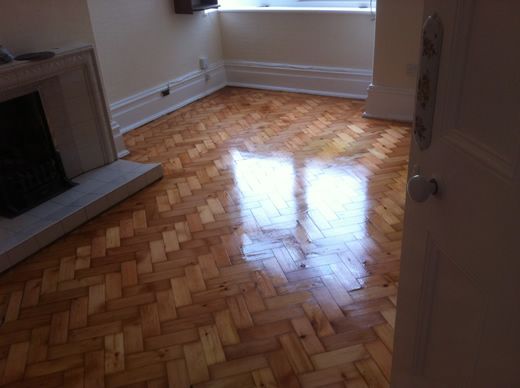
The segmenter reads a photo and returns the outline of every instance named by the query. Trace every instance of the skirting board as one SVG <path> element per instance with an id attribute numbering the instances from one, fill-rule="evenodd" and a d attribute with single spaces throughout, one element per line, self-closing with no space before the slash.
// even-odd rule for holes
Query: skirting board
<path id="1" fill-rule="evenodd" d="M 128 154 L 124 147 L 121 135 L 136 128 L 212 93 L 228 85 L 253 88 L 285 91 L 350 98 L 365 99 L 367 95 L 367 89 L 372 77 L 372 70 L 322 67 L 239 61 L 228 61 L 211 65 L 207 71 L 197 71 L 116 102 L 110 105 L 113 122 L 111 122 L 119 158 Z M 162 97 L 161 92 L 169 87 L 170 92 L 168 96 Z"/>
<path id="2" fill-rule="evenodd" d="M 369 85 L 368 92 L 368 96 L 366 100 L 366 110 L 363 117 L 401 121 L 409 122 L 413 121 L 413 116 L 415 100 L 415 90 L 409 89 L 383 87 L 371 84 Z"/>
<path id="3" fill-rule="evenodd" d="M 245 61 L 225 61 L 225 66 L 228 85 L 235 86 L 294 92 L 352 98 L 363 99 L 367 98 L 367 88 L 372 78 L 372 70 L 324 67 L 307 66 Z"/>
<path id="4" fill-rule="evenodd" d="M 184 76 L 142 92 L 128 98 L 119 101 L 110 105 L 113 120 L 119 125 L 122 134 L 134 129 L 216 91 L 226 86 L 226 76 L 223 63 L 212 64 L 207 70 L 195 71 Z M 171 93 L 164 97 L 160 93 L 168 87 Z M 121 152 L 124 153 L 124 150 L 117 150 Z"/>

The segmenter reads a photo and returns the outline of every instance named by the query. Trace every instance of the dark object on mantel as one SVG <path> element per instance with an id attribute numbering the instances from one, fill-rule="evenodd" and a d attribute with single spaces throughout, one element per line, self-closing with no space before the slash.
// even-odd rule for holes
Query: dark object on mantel
<path id="1" fill-rule="evenodd" d="M 4 64 L 12 62 L 14 59 L 11 53 L 4 47 L 3 48 L 0 44 L 0 64 Z"/>
<path id="2" fill-rule="evenodd" d="M 193 14 L 194 11 L 201 11 L 209 9 L 215 9 L 220 7 L 217 0 L 174 0 L 175 12 L 178 14 Z"/>
<path id="3" fill-rule="evenodd" d="M 23 54 L 16 57 L 15 56 L 15 60 L 37 60 L 49 58 L 54 57 L 55 53 L 50 51 L 44 51 L 42 52 L 35 52 Z"/>

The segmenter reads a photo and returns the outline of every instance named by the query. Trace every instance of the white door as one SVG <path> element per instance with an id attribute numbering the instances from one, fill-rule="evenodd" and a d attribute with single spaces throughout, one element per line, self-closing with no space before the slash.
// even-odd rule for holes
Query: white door
<path id="1" fill-rule="evenodd" d="M 520 387 L 520 0 L 425 0 L 425 17 L 437 12 L 444 24 L 444 37 L 431 147 L 421 152 L 413 143 L 410 158 L 410 176 L 416 165 L 422 177 L 428 179 L 434 174 L 441 176 L 439 196 L 430 196 L 425 202 L 417 203 L 407 196 L 392 375 L 392 387 Z"/>

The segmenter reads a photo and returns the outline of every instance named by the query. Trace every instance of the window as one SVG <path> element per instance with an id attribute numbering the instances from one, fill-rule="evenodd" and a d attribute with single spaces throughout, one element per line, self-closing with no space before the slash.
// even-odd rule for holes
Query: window
<path id="1" fill-rule="evenodd" d="M 363 12 L 375 12 L 376 4 L 376 0 L 219 0 L 219 4 L 224 8 L 260 7 L 271 7 L 294 8 L 346 8 Z"/>

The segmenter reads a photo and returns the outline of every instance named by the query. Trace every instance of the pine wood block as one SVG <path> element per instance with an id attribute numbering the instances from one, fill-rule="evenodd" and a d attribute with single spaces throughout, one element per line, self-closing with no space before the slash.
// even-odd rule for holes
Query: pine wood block
<path id="1" fill-rule="evenodd" d="M 340 306 L 344 306 L 353 303 L 352 299 L 336 275 L 336 274 L 329 275 L 323 276 L 321 278 L 336 302 Z"/>
<path id="2" fill-rule="evenodd" d="M 64 372 L 63 377 L 63 387 L 68 388 L 80 388 L 84 387 L 84 367 L 79 367 Z"/>
<path id="3" fill-rule="evenodd" d="M 21 304 L 21 308 L 25 308 L 34 306 L 38 305 L 40 290 L 42 279 L 33 279 L 27 281 L 23 292 L 23 296 Z"/>
<path id="4" fill-rule="evenodd" d="M 106 248 L 108 249 L 118 247 L 120 246 L 120 230 L 119 226 L 115 227 L 111 227 L 106 229 Z"/>
<path id="5" fill-rule="evenodd" d="M 106 280 L 105 283 L 106 300 L 110 300 L 117 299 L 122 297 L 122 284 L 121 273 L 108 273 L 105 277 Z"/>
<path id="6" fill-rule="evenodd" d="M 132 369 L 127 370 L 109 375 L 107 375 L 105 379 L 107 388 L 113 387 L 117 387 L 126 386 L 131 384 L 135 384 L 164 377 L 166 376 L 166 367 L 164 363 L 159 363 L 138 368 Z"/>
<path id="7" fill-rule="evenodd" d="M 312 363 L 316 369 L 322 369 L 327 368 L 345 363 L 353 362 L 361 359 L 368 358 L 369 355 L 363 345 L 359 344 L 360 345 L 356 345 L 315 355 L 311 356 Z"/>
<path id="8" fill-rule="evenodd" d="M 199 332 L 195 329 L 189 329 L 170 333 L 148 338 L 144 340 L 146 350 L 152 350 L 162 348 L 162 347 L 175 345 L 188 343 L 199 339 Z"/>
<path id="9" fill-rule="evenodd" d="M 231 262 L 227 252 L 226 253 L 225 247 L 221 244 L 216 244 L 211 246 L 211 251 L 216 264 L 217 268 L 225 267 L 226 266 L 231 265 Z"/>
<path id="10" fill-rule="evenodd" d="M 274 287 L 279 287 L 284 285 L 288 283 L 288 281 L 283 270 L 279 263 L 275 258 L 268 259 L 264 260 L 263 259 L 263 263 L 272 283 Z"/>
<path id="11" fill-rule="evenodd" d="M 136 259 L 137 271 L 138 275 L 147 274 L 147 273 L 151 273 L 153 272 L 153 268 L 151 256 L 151 252 L 145 251 L 138 251 L 140 252 L 136 252 Z M 158 260 L 161 261 L 166 261 L 164 260 Z"/>
<path id="12" fill-rule="evenodd" d="M 150 241 L 149 246 L 150 244 L 150 251 L 151 259 L 152 263 L 157 263 L 167 261 L 167 259 L 165 249 L 165 245 L 163 240 L 157 240 L 155 241 Z"/>
<path id="13" fill-rule="evenodd" d="M 88 246 L 84 246 L 80 247 L 77 248 L 76 253 L 75 270 L 77 270 L 86 269 L 90 267 L 91 253 L 91 247 L 89 244 Z"/>
<path id="14" fill-rule="evenodd" d="M 162 232 L 165 250 L 166 253 L 171 252 L 178 251 L 180 248 L 177 233 L 175 230 L 170 230 Z"/>
<path id="15" fill-rule="evenodd" d="M 188 371 L 184 359 L 177 359 L 166 362 L 166 366 L 168 379 L 168 384 L 169 388 L 182 388 L 190 386 Z"/>
<path id="16" fill-rule="evenodd" d="M 215 222 L 215 220 L 213 216 L 213 214 L 209 206 L 210 205 L 204 205 L 202 206 L 198 206 L 197 209 L 200 218 L 203 225 L 206 224 L 210 223 Z"/>
<path id="17" fill-rule="evenodd" d="M 368 386 L 375 386 L 379 387 L 386 388 L 390 387 L 390 385 L 375 362 L 371 359 L 364 359 L 355 362 L 356 367 L 367 383 Z"/>
<path id="18" fill-rule="evenodd" d="M 45 356 L 50 360 L 61 358 L 69 356 L 88 352 L 98 350 L 102 350 L 104 345 L 103 338 L 102 336 L 84 340 L 60 345 L 45 347 L 46 352 L 44 356 L 40 361 L 45 361 Z"/>
<path id="19" fill-rule="evenodd" d="M 270 310 L 281 308 L 288 306 L 295 305 L 299 305 L 309 300 L 314 299 L 314 295 L 309 291 L 304 291 L 297 293 L 293 293 L 281 296 L 277 296 L 273 298 L 269 298 L 264 300 L 266 307 Z"/>
<path id="20" fill-rule="evenodd" d="M 329 351 L 364 343 L 373 341 L 377 339 L 377 337 L 374 332 L 370 327 L 365 329 L 357 330 L 349 332 L 337 334 L 321 338 L 321 341 L 327 351 Z"/>
<path id="21" fill-rule="evenodd" d="M 222 363 L 210 366 L 209 369 L 211 379 L 219 379 L 247 372 L 250 372 L 254 370 L 263 368 L 268 367 L 268 363 L 266 357 L 263 355 L 255 355 L 235 360 L 229 361 Z"/>
<path id="22" fill-rule="evenodd" d="M 160 322 L 163 322 L 173 320 L 177 318 L 177 315 L 173 293 L 171 289 L 156 291 L 157 306 L 159 317 Z"/>
<path id="23" fill-rule="evenodd" d="M 277 338 L 273 336 L 268 338 L 250 341 L 244 341 L 241 343 L 225 347 L 224 352 L 228 360 L 234 360 L 253 355 L 266 353 L 272 351 L 276 350 L 281 348 L 281 345 Z"/>
<path id="24" fill-rule="evenodd" d="M 221 343 L 216 325 L 209 325 L 207 326 L 199 327 L 199 333 L 202 345 L 206 359 L 206 364 L 209 366 L 226 361 L 226 357 Z"/>
<path id="25" fill-rule="evenodd" d="M 123 219 L 121 220 L 120 221 L 120 238 L 123 239 L 130 238 L 134 236 L 134 229 L 133 220 L 131 219 Z"/>
<path id="26" fill-rule="evenodd" d="M 122 331 L 122 325 L 121 321 L 117 321 L 109 323 L 77 329 L 69 332 L 69 342 L 74 342 L 105 335 L 112 334 Z"/>
<path id="27" fill-rule="evenodd" d="M 277 386 L 276 380 L 272 371 L 270 368 L 263 368 L 252 372 L 251 373 L 253 377 L 256 387 L 260 388 L 261 387 L 267 387 L 272 388 Z"/>
<path id="28" fill-rule="evenodd" d="M 381 310 L 381 314 L 390 325 L 393 328 L 395 328 L 396 308 L 391 308 L 389 309 Z"/>
<path id="29" fill-rule="evenodd" d="M 43 277 L 41 285 L 41 295 L 46 294 L 54 292 L 57 290 L 58 281 L 59 277 L 59 267 L 54 268 L 49 268 L 44 270 Z"/>
<path id="30" fill-rule="evenodd" d="M 298 376 L 299 380 L 304 388 L 324 387 L 335 386 L 334 383 L 340 383 L 338 386 L 351 388 L 350 381 L 361 378 L 357 369 L 353 363 L 344 363 L 340 365 L 308 373 Z"/>
<path id="31" fill-rule="evenodd" d="M 133 212 L 132 214 L 133 224 L 134 230 L 144 228 L 148 227 L 147 226 L 146 212 L 143 208 L 142 210 L 138 210 Z"/>
<path id="32" fill-rule="evenodd" d="M 260 293 L 263 298 L 275 297 L 277 294 L 273 284 L 270 278 L 266 272 L 262 270 L 252 272 L 253 279 L 256 284 L 258 289 Z"/>
<path id="33" fill-rule="evenodd" d="M 364 344 L 364 346 L 370 355 L 374 360 L 385 377 L 390 382 L 391 375 L 392 355 L 381 341 L 376 341 Z"/>
<path id="34" fill-rule="evenodd" d="M 272 370 L 279 387 L 297 388 L 301 386 L 298 381 L 296 375 L 286 354 L 282 349 L 277 351 L 271 352 L 267 355 L 269 366 Z"/>
<path id="35" fill-rule="evenodd" d="M 227 309 L 214 312 L 215 322 L 222 345 L 227 346 L 239 343 L 240 339 L 235 325 L 231 311 L 228 309 Z"/>
<path id="36" fill-rule="evenodd" d="M 192 300 L 191 295 L 189 291 L 189 286 L 186 277 L 178 277 L 171 279 L 171 285 L 173 293 L 176 308 L 192 304 Z"/>
<path id="37" fill-rule="evenodd" d="M 104 337 L 105 374 L 109 374 L 125 370 L 125 360 L 124 343 L 124 339 L 123 332 L 119 332 L 121 333 L 111 334 Z"/>
<path id="38" fill-rule="evenodd" d="M 394 330 L 392 326 L 387 323 L 382 325 L 374 326 L 373 329 L 376 333 L 378 337 L 383 343 L 390 352 L 391 353 L 393 352 L 394 336 Z"/>
<path id="39" fill-rule="evenodd" d="M 70 319 L 69 328 L 70 330 L 82 328 L 87 326 L 88 314 L 88 297 L 83 297 L 81 298 L 73 299 L 70 306 Z"/>
<path id="40" fill-rule="evenodd" d="M 62 344 L 66 343 L 68 338 L 69 316 L 69 311 L 63 311 L 52 315 L 49 340 L 49 345 L 53 345 Z"/>
<path id="41" fill-rule="evenodd" d="M 379 312 L 375 312 L 349 318 L 332 322 L 332 325 L 337 333 L 347 332 L 361 329 L 382 324 L 386 322 Z"/>
<path id="42" fill-rule="evenodd" d="M 189 344 L 185 344 L 183 347 L 188 372 L 189 380 L 191 384 L 197 384 L 206 381 L 210 380 L 210 376 L 204 355 L 204 351 L 200 342 L 194 342 Z"/>
<path id="43" fill-rule="evenodd" d="M 290 320 L 304 347 L 307 354 L 310 355 L 325 352 L 324 348 L 317 336 L 308 318 L 306 317 L 301 317 Z"/>
<path id="44" fill-rule="evenodd" d="M 124 339 L 124 350 L 126 355 L 142 352 L 144 349 L 144 343 L 142 335 L 142 328 L 141 323 L 139 319 L 135 319 L 124 323 L 123 327 Z"/>
<path id="45" fill-rule="evenodd" d="M 302 307 L 304 310 L 318 336 L 319 337 L 323 337 L 333 335 L 335 334 L 335 332 L 324 313 L 321 309 L 318 303 L 314 301 L 310 301 L 302 304 Z"/>
<path id="46" fill-rule="evenodd" d="M 88 315 L 104 312 L 105 310 L 105 284 L 100 284 L 99 285 L 89 286 L 88 310 Z"/>
<path id="47" fill-rule="evenodd" d="M 103 236 L 92 237 L 91 248 L 91 258 L 96 258 L 105 257 L 106 255 L 106 238 L 107 237 Z"/>
<path id="48" fill-rule="evenodd" d="M 255 313 L 265 311 L 266 307 L 262 298 L 254 283 L 252 282 L 247 282 L 239 284 L 241 294 L 242 294 L 246 303 L 249 313 Z"/>
<path id="49" fill-rule="evenodd" d="M 202 271 L 203 277 L 206 280 L 218 278 L 219 272 L 214 259 L 213 254 L 209 253 L 211 254 L 202 255 L 198 257 L 198 261 Z"/>
<path id="50" fill-rule="evenodd" d="M 73 256 L 68 256 L 70 257 L 65 257 L 60 260 L 60 265 L 59 270 L 58 281 L 62 282 L 63 281 L 70 280 L 74 279 L 75 265 L 75 257 Z"/>
<path id="51" fill-rule="evenodd" d="M 294 333 L 287 333 L 279 336 L 280 342 L 287 355 L 292 367 L 297 374 L 301 374 L 309 372 L 315 370 L 298 336 Z"/>
<path id="52" fill-rule="evenodd" d="M 171 346 L 168 346 L 149 351 L 136 353 L 137 354 L 127 355 L 125 358 L 125 365 L 127 369 L 132 369 L 152 364 L 164 362 L 171 360 L 183 358 L 184 356 L 182 345 L 175 345 Z"/>
<path id="53" fill-rule="evenodd" d="M 200 265 L 190 265 L 185 267 L 185 271 L 188 284 L 191 293 L 204 291 L 206 290 L 206 286 Z"/>
<path id="54" fill-rule="evenodd" d="M 27 364 L 30 364 L 44 361 L 47 357 L 49 336 L 50 332 L 50 326 L 41 326 L 33 329 L 31 333 L 30 344 L 27 355 Z"/>
<path id="55" fill-rule="evenodd" d="M 9 347 L 9 351 L 6 362 L 4 372 L 2 379 L 2 384 L 6 384 L 14 382 L 19 380 L 24 377 L 24 372 L 26 368 L 26 361 L 30 343 L 27 341 L 13 344 Z"/>
<path id="56" fill-rule="evenodd" d="M 75 368 L 80 367 L 84 365 L 85 358 L 85 354 L 78 354 L 48 361 L 42 362 L 29 365 L 25 368 L 25 372 L 24 377 L 29 378 L 36 377 L 64 371 Z M 103 357 L 100 361 L 103 362 Z"/>
<path id="57" fill-rule="evenodd" d="M 158 312 L 157 303 L 153 303 L 149 304 L 145 304 L 140 306 L 140 313 L 141 319 L 142 333 L 144 338 L 160 335 L 161 333 L 159 314 Z"/>
<path id="58" fill-rule="evenodd" d="M 227 303 L 232 316 L 236 326 L 239 329 L 253 326 L 252 318 L 247 308 L 247 305 L 242 295 L 235 295 L 227 298 Z"/>
<path id="59" fill-rule="evenodd" d="M 138 284 L 137 264 L 135 260 L 125 261 L 121 263 L 121 283 L 122 287 L 127 287 Z"/>

